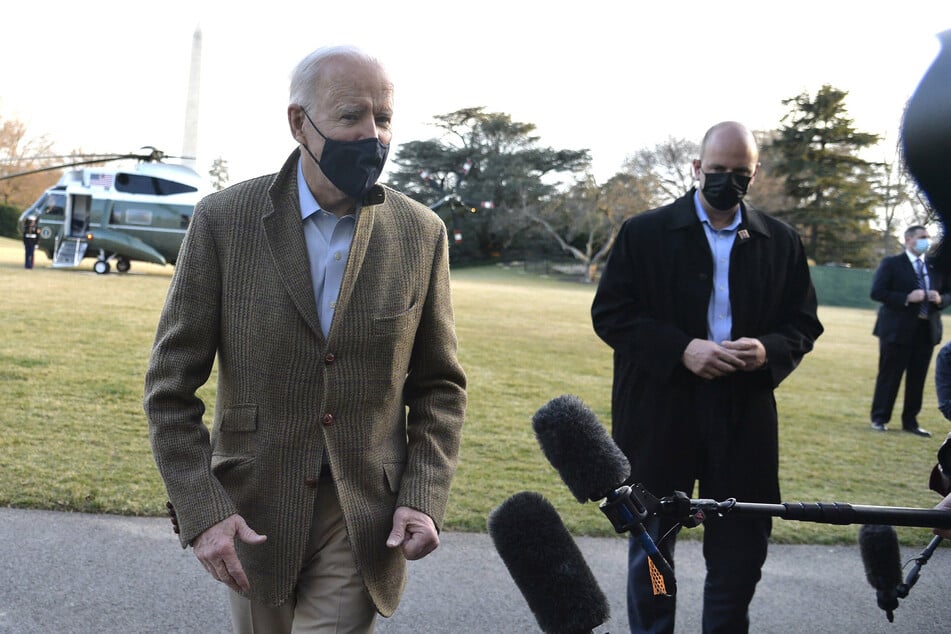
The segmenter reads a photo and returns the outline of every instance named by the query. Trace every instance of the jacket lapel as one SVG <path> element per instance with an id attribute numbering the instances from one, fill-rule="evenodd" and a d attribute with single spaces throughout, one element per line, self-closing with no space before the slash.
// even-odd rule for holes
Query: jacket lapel
<path id="1" fill-rule="evenodd" d="M 360 210 L 359 218 L 355 229 L 350 248 L 345 271 L 337 301 L 337 307 L 334 312 L 341 315 L 347 306 L 355 284 L 361 270 L 364 261 L 373 227 L 376 209 L 376 205 L 364 207 Z"/>
<path id="2" fill-rule="evenodd" d="M 673 231 L 686 231 L 689 240 L 693 242 L 693 248 L 688 250 L 687 253 L 704 254 L 710 254 L 710 249 L 705 237 L 704 229 L 697 216 L 693 199 L 695 189 L 691 189 L 686 195 L 676 200 L 672 206 L 673 211 L 668 222 L 668 228 Z"/>
<path id="3" fill-rule="evenodd" d="M 908 282 L 911 289 L 915 289 L 919 287 L 919 280 L 917 271 L 915 266 L 909 258 L 906 252 L 902 252 L 899 257 L 901 258 L 901 267 Z"/>
<path id="4" fill-rule="evenodd" d="M 307 251 L 303 233 L 300 205 L 297 193 L 296 171 L 299 154 L 299 150 L 293 152 L 276 178 L 270 190 L 272 209 L 262 220 L 265 237 L 273 260 L 288 293 L 301 316 L 318 337 L 323 338 L 316 309 Z"/>

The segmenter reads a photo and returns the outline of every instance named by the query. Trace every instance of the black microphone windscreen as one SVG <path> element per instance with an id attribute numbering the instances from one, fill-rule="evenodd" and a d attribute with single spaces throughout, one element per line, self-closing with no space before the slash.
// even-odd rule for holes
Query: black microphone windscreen
<path id="1" fill-rule="evenodd" d="M 559 473 L 573 495 L 580 502 L 602 499 L 624 483 L 630 474 L 630 463 L 622 451 L 618 448 L 596 416 L 577 396 L 564 395 L 551 400 L 537 411 L 532 420 L 537 439 L 546 458 Z"/>
<path id="2" fill-rule="evenodd" d="M 877 590 L 891 590 L 896 588 L 902 581 L 901 565 L 898 538 L 895 530 L 892 526 L 876 525 L 862 525 L 859 530 L 858 541 L 867 579 L 870 585 Z"/>
<path id="3" fill-rule="evenodd" d="M 885 611 L 890 622 L 894 610 L 898 608 L 898 587 L 902 582 L 900 555 L 897 534 L 892 526 L 872 525 L 862 525 L 859 530 L 858 540 L 868 582 L 876 590 L 878 607 Z"/>
<path id="4" fill-rule="evenodd" d="M 589 632 L 609 619 L 609 605 L 595 578 L 577 545 L 567 530 L 553 506 L 540 493 L 522 492 L 512 496 L 490 513 L 487 526 L 495 547 L 529 606 L 543 632 L 565 634 Z"/>

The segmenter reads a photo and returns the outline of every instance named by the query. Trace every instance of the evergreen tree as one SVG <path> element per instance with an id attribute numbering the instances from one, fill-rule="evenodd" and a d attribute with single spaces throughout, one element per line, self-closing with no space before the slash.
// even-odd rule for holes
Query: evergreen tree
<path id="1" fill-rule="evenodd" d="M 436 210 L 449 227 L 453 262 L 498 258 L 506 250 L 522 251 L 533 246 L 531 238 L 537 236 L 537 224 L 529 217 L 554 196 L 561 185 L 560 180 L 588 168 L 590 158 L 587 150 L 558 150 L 539 146 L 534 124 L 514 122 L 508 114 L 485 112 L 482 107 L 464 109 L 435 117 L 435 126 L 441 130 L 441 138 L 402 144 L 393 160 L 396 168 L 388 173 L 388 180 L 393 186 Z"/>
<path id="2" fill-rule="evenodd" d="M 872 266 L 876 259 L 877 234 L 871 226 L 875 207 L 881 202 L 873 187 L 880 167 L 857 156 L 862 149 L 875 145 L 879 139 L 877 135 L 858 132 L 847 114 L 844 102 L 847 93 L 825 84 L 813 98 L 804 93 L 781 103 L 792 107 L 782 120 L 783 126 L 769 148 L 773 161 L 773 173 L 785 179 L 785 192 L 793 206 L 782 210 L 774 210 L 777 215 L 796 227 L 802 235 L 808 255 L 817 263 L 844 263 Z"/>

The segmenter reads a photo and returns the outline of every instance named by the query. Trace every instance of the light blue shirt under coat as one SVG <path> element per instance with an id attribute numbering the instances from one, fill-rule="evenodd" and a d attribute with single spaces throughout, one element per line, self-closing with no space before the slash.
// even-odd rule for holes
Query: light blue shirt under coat
<path id="1" fill-rule="evenodd" d="M 742 218 L 740 207 L 737 207 L 734 217 L 729 226 L 718 230 L 713 227 L 707 214 L 700 201 L 699 192 L 695 192 L 694 199 L 696 213 L 704 229 L 713 259 L 713 287 L 707 313 L 708 339 L 718 343 L 732 339 L 732 315 L 729 286 L 730 256 Z"/>
<path id="2" fill-rule="evenodd" d="M 299 160 L 297 171 L 298 190 L 304 234 L 309 260 L 314 295 L 320 325 L 325 338 L 329 335 L 354 233 L 356 217 L 353 213 L 340 218 L 321 208 L 304 180 L 301 163 Z"/>

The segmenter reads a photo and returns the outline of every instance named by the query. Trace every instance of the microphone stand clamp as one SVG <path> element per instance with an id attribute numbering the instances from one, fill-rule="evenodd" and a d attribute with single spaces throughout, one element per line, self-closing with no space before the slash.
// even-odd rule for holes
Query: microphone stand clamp
<path id="1" fill-rule="evenodd" d="M 632 495 L 632 489 L 628 485 L 623 485 L 607 495 L 604 500 L 600 503 L 599 508 L 611 522 L 617 533 L 623 533 L 642 528 L 644 522 L 651 513 L 637 495 Z"/>

